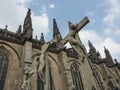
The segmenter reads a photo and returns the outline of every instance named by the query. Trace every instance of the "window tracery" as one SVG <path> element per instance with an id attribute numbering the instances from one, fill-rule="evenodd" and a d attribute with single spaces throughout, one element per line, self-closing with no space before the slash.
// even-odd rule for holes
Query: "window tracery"
<path id="1" fill-rule="evenodd" d="M 3 90 L 5 82 L 7 70 L 9 61 L 8 58 L 9 60 L 8 56 L 8 53 L 6 49 L 2 46 L 0 46 L 0 90 Z"/>
<path id="2" fill-rule="evenodd" d="M 71 71 L 73 82 L 73 83 L 76 87 L 76 90 L 84 90 L 82 80 L 80 73 L 80 72 L 76 63 L 73 63 L 71 66 Z"/>

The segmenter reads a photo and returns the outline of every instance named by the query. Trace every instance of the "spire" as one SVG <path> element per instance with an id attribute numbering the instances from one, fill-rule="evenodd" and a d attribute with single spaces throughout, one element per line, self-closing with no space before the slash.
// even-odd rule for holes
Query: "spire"
<path id="1" fill-rule="evenodd" d="M 45 44 L 44 36 L 42 32 L 41 35 L 40 42 L 42 45 Z"/>
<path id="2" fill-rule="evenodd" d="M 109 51 L 109 50 L 104 47 L 104 50 L 106 58 L 106 62 L 107 66 L 112 66 L 114 63 L 111 55 Z"/>
<path id="3" fill-rule="evenodd" d="M 33 31 L 32 27 L 31 14 L 31 10 L 29 8 L 28 11 L 24 21 L 23 30 L 23 36 L 28 39 L 31 39 L 32 37 L 32 31 Z"/>
<path id="4" fill-rule="evenodd" d="M 16 33 L 19 35 L 21 35 L 21 25 L 19 25 L 19 27 Z"/>
<path id="5" fill-rule="evenodd" d="M 88 41 L 88 44 L 90 48 L 89 53 L 89 57 L 93 63 L 99 63 L 100 61 L 100 53 L 96 51 L 95 47 L 94 47 L 90 41 Z"/>
<path id="6" fill-rule="evenodd" d="M 96 50 L 92 43 L 88 40 L 88 44 L 90 49 L 89 53 L 92 52 L 96 53 Z"/>
<path id="7" fill-rule="evenodd" d="M 55 19 L 53 19 L 53 37 L 59 39 L 57 40 L 61 40 L 62 39 L 61 35 L 57 26 L 57 23 Z"/>
<path id="8" fill-rule="evenodd" d="M 4 30 L 7 30 L 8 26 L 9 25 L 6 25 Z"/>

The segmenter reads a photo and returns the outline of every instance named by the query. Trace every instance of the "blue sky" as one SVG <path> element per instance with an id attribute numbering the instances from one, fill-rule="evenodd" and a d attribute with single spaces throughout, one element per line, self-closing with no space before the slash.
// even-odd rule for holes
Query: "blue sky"
<path id="1" fill-rule="evenodd" d="M 119 24 L 120 26 L 120 19 L 119 21 L 120 15 L 120 0 L 74 0 L 2 0 L 0 4 L 0 13 L 1 11 L 0 20 L 0 28 L 4 28 L 6 24 L 8 25 L 8 29 L 15 32 L 20 24 L 23 24 L 23 21 L 24 19 L 28 8 L 30 8 L 32 12 L 32 19 L 34 32 L 34 36 L 37 35 L 39 40 L 40 36 L 40 33 L 44 33 L 46 41 L 50 41 L 48 40 L 52 39 L 52 22 L 53 18 L 55 18 L 57 22 L 59 29 L 63 37 L 68 34 L 68 22 L 69 20 L 74 23 L 79 23 L 83 17 L 84 18 L 87 15 L 90 21 L 79 33 L 81 39 L 83 43 L 87 49 L 88 51 L 88 46 L 87 44 L 89 39 L 91 41 L 96 48 L 98 50 L 99 50 L 103 58 L 104 56 L 104 50 L 103 48 L 104 46 L 109 49 L 113 57 L 113 58 L 117 58 L 120 63 L 120 29 Z"/>

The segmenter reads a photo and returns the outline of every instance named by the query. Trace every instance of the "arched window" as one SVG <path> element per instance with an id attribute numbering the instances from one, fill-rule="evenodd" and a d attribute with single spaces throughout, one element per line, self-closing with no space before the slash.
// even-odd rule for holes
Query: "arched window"
<path id="1" fill-rule="evenodd" d="M 94 75 L 96 76 L 94 76 L 96 80 L 98 87 L 99 85 L 100 90 L 104 90 L 103 84 L 101 80 L 100 76 L 97 71 L 97 70 L 93 68 L 94 72 Z"/>
<path id="2" fill-rule="evenodd" d="M 80 72 L 76 63 L 73 63 L 71 66 L 71 72 L 73 80 L 73 84 L 76 86 L 76 90 L 84 90 L 82 80 L 80 73 Z"/>
<path id="3" fill-rule="evenodd" d="M 2 46 L 0 46 L 0 90 L 3 90 L 6 77 L 7 70 L 9 61 L 8 58 L 7 50 Z"/>

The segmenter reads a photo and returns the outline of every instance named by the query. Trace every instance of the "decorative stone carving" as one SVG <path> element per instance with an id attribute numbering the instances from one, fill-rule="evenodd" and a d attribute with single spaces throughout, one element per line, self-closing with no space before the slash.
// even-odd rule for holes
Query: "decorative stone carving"
<path id="1" fill-rule="evenodd" d="M 109 90 L 120 90 L 120 88 L 119 87 L 115 87 L 111 81 L 108 82 Z"/>
<path id="2" fill-rule="evenodd" d="M 32 10 L 28 9 L 27 15 L 24 21 L 23 30 L 23 37 L 25 37 L 27 39 L 32 39 L 32 32 L 33 32 L 31 18 L 31 11 Z"/>
<path id="3" fill-rule="evenodd" d="M 82 58 L 82 54 L 85 53 L 82 42 L 81 41 L 79 37 L 78 32 L 74 33 L 76 34 L 72 34 L 76 31 L 77 31 L 78 25 L 78 24 L 75 25 L 69 21 L 68 25 L 69 23 L 69 34 L 68 41 L 70 44 L 78 54 L 79 58 L 83 59 Z"/>
<path id="4" fill-rule="evenodd" d="M 106 66 L 110 67 L 114 65 L 114 63 L 111 55 L 110 54 L 109 50 L 104 47 L 105 57 L 106 55 L 105 62 Z"/>
<path id="5" fill-rule="evenodd" d="M 21 31 L 22 33 L 22 28 L 20 24 L 19 27 L 16 33 L 18 33 L 16 34 L 20 36 L 22 34 Z"/>
<path id="6" fill-rule="evenodd" d="M 99 51 L 98 53 L 95 48 L 90 41 L 88 41 L 89 49 L 90 47 L 89 53 L 89 57 L 93 63 L 99 64 L 101 62 L 99 57 L 100 57 Z"/>
<path id="7" fill-rule="evenodd" d="M 49 46 L 50 45 L 56 42 L 56 39 L 53 39 L 49 42 L 44 44 L 41 49 L 41 53 L 40 51 L 41 55 L 39 57 L 38 63 L 39 67 L 38 65 L 38 70 L 37 71 L 39 76 L 44 83 L 46 82 L 45 77 L 43 73 L 43 70 L 45 66 L 45 54 Z M 31 75 L 32 77 L 32 73 L 33 75 L 35 71 L 34 70 L 34 69 L 29 68 L 25 70 L 27 71 L 23 72 L 25 73 L 24 80 L 22 85 L 22 89 L 26 90 L 30 90 L 28 89 L 30 81 L 30 79 Z"/>
<path id="8" fill-rule="evenodd" d="M 33 70 L 29 69 L 28 69 L 24 72 L 25 76 L 24 74 L 24 80 L 22 85 L 22 89 L 25 90 L 31 90 L 30 85 L 30 78 L 34 72 Z"/>

